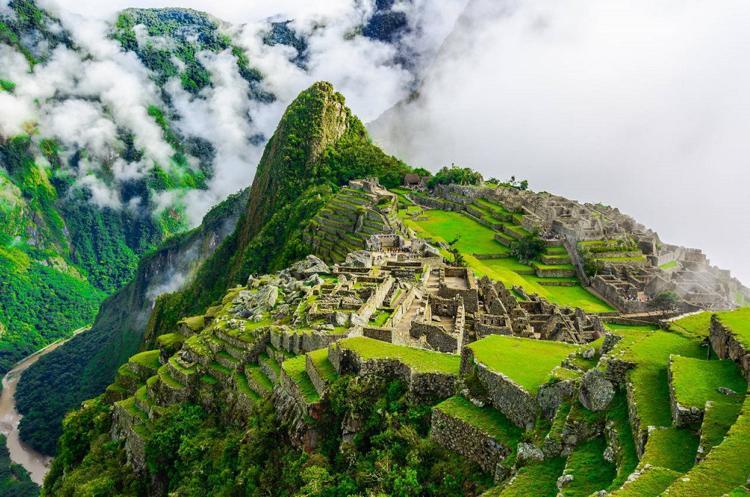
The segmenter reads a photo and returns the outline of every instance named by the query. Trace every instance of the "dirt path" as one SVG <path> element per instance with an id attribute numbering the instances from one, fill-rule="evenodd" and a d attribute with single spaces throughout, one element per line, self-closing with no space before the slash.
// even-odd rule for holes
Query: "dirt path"
<path id="1" fill-rule="evenodd" d="M 6 436 L 8 449 L 12 461 L 23 466 L 30 474 L 31 480 L 41 486 L 49 468 L 51 458 L 36 451 L 20 440 L 18 428 L 22 416 L 17 411 L 14 397 L 18 381 L 24 371 L 44 355 L 54 350 L 68 340 L 61 340 L 51 344 L 20 361 L 3 377 L 2 382 L 3 389 L 0 395 L 0 433 Z M 74 336 L 89 328 L 83 328 L 74 332 Z"/>

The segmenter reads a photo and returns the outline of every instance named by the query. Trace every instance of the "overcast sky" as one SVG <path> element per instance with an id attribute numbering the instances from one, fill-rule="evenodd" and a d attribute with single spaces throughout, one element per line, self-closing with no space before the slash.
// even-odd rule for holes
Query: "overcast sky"
<path id="1" fill-rule="evenodd" d="M 430 170 L 454 162 L 480 170 L 487 176 L 528 178 L 534 190 L 546 190 L 584 201 L 600 201 L 617 207 L 659 232 L 665 241 L 703 248 L 715 264 L 729 268 L 746 282 L 750 282 L 750 203 L 748 196 L 750 144 L 750 61 L 750 1 L 726 0 L 720 3 L 692 0 L 573 0 L 566 2 L 547 0 L 471 0 L 467 15 L 448 40 L 434 66 L 428 72 L 418 100 L 401 113 L 395 112 L 377 122 L 375 138 L 389 151 Z M 295 1 L 120 0 L 107 2 L 91 0 L 43 0 L 84 15 L 110 19 L 122 7 L 181 6 L 204 10 L 233 23 L 251 22 L 270 16 L 304 19 L 322 15 L 342 19 L 351 10 L 355 0 Z M 370 120 L 404 96 L 404 77 L 386 66 L 360 64 L 326 44 L 331 53 L 320 52 L 318 61 L 329 61 L 329 68 L 318 73 L 345 87 L 352 108 Z M 425 26 L 436 25 L 433 41 L 445 36 L 466 0 L 446 1 L 445 18 Z M 285 99 L 309 81 L 280 71 L 274 84 Z M 267 59 L 264 72 L 274 72 L 273 59 Z M 370 46 L 364 56 L 377 56 Z"/>

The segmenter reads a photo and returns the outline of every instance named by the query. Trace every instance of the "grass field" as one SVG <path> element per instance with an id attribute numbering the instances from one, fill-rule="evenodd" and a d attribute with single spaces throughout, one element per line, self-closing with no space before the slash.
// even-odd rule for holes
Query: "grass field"
<path id="1" fill-rule="evenodd" d="M 737 338 L 746 348 L 750 348 L 750 306 L 729 312 L 716 313 L 722 324 L 731 329 L 736 334 Z"/>
<path id="2" fill-rule="evenodd" d="M 552 376 L 552 370 L 557 366 L 570 354 L 575 351 L 577 347 L 566 343 L 497 335 L 491 335 L 468 345 L 473 352 L 477 361 L 485 365 L 491 370 L 501 373 L 517 383 L 533 395 L 538 391 L 539 387 L 548 381 Z"/>
<path id="3" fill-rule="evenodd" d="M 485 497 L 555 497 L 558 492 L 556 484 L 558 478 L 562 473 L 566 460 L 564 457 L 556 457 L 542 462 L 530 464 L 521 468 L 516 475 L 507 486 L 485 493 Z"/>
<path id="4" fill-rule="evenodd" d="M 414 370 L 423 373 L 434 372 L 455 375 L 459 374 L 460 359 L 459 355 L 453 355 L 396 345 L 365 337 L 352 337 L 337 342 L 337 346 L 353 351 L 363 359 L 395 359 L 405 364 Z"/>
<path id="5" fill-rule="evenodd" d="M 687 429 L 682 429 L 671 427 L 657 429 L 650 432 L 648 441 L 643 455 L 640 462 L 641 467 L 647 464 L 666 468 L 683 473 L 687 471 L 693 466 L 698 446 L 698 438 L 695 433 Z"/>
<path id="6" fill-rule="evenodd" d="M 700 313 L 691 315 L 672 322 L 672 327 L 683 330 L 701 337 L 707 337 L 710 333 L 710 327 L 712 312 L 702 312 Z"/>
<path id="7" fill-rule="evenodd" d="M 616 476 L 616 468 L 614 464 L 604 459 L 604 454 L 607 444 L 604 436 L 599 436 L 584 443 L 575 448 L 568 458 L 564 473 L 572 475 L 574 479 L 565 486 L 562 493 L 563 497 L 587 497 L 595 492 L 606 489 Z"/>
<path id="8" fill-rule="evenodd" d="M 720 393 L 718 389 L 722 387 L 728 388 L 740 394 L 744 394 L 747 389 L 747 384 L 738 366 L 732 360 L 707 360 L 677 356 L 673 356 L 671 365 L 672 381 L 675 397 L 680 404 L 687 407 L 694 407 L 702 409 L 707 401 L 717 401 L 721 402 L 727 400 L 727 396 Z"/>
<path id="9" fill-rule="evenodd" d="M 494 239 L 495 231 L 458 212 L 435 210 L 426 210 L 420 216 L 427 219 L 416 221 L 405 216 L 403 220 L 405 224 L 415 230 L 420 236 L 438 241 L 449 242 L 460 236 L 456 246 L 464 255 L 467 264 L 479 277 L 484 276 L 503 282 L 507 287 L 516 286 L 522 287 L 527 293 L 534 293 L 558 305 L 569 307 L 578 307 L 587 312 L 595 313 L 612 312 L 613 308 L 580 285 L 570 287 L 554 286 L 544 286 L 539 283 L 542 279 L 534 275 L 534 270 L 532 266 L 520 263 L 517 259 L 509 257 L 486 259 L 477 259 L 473 254 L 487 255 L 492 254 L 506 254 L 509 250 Z M 573 268 L 569 264 L 565 268 Z M 447 253 L 442 254 L 449 257 Z"/>
<path id="10" fill-rule="evenodd" d="M 521 438 L 524 431 L 513 424 L 500 412 L 490 407 L 478 407 L 462 396 L 454 396 L 437 405 L 434 408 L 474 426 L 495 438 L 497 440 L 513 450 Z"/>
<path id="11" fill-rule="evenodd" d="M 324 380 L 330 383 L 334 381 L 338 378 L 338 374 L 328 358 L 328 348 L 323 348 L 308 353 L 308 355 L 314 364 L 316 369 Z"/>

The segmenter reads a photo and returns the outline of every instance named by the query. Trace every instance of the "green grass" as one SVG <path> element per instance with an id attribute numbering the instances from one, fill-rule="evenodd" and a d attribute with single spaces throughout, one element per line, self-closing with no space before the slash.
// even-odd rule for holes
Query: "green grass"
<path id="1" fill-rule="evenodd" d="M 328 358 L 328 348 L 323 348 L 308 353 L 308 355 L 314 364 L 316 369 L 326 383 L 332 383 L 338 378 L 338 374 Z"/>
<path id="2" fill-rule="evenodd" d="M 703 420 L 700 428 L 701 442 L 705 452 L 709 451 L 723 440 L 731 426 L 735 423 L 742 407 L 742 397 L 738 397 L 734 398 L 728 398 L 723 401 L 711 402 L 707 403 Z"/>
<path id="3" fill-rule="evenodd" d="M 158 346 L 163 348 L 177 346 L 175 345 L 180 344 L 184 341 L 184 337 L 178 333 L 174 332 L 161 335 L 157 338 L 157 342 Z"/>
<path id="4" fill-rule="evenodd" d="M 696 407 L 702 409 L 707 401 L 725 401 L 728 397 L 718 392 L 718 387 L 725 387 L 743 395 L 747 389 L 747 384 L 738 366 L 732 360 L 706 360 L 677 356 L 673 356 L 671 367 L 673 388 L 676 400 L 685 407 Z"/>
<path id="5" fill-rule="evenodd" d="M 557 493 L 556 481 L 564 469 L 566 460 L 562 456 L 557 458 L 549 459 L 539 463 L 529 465 L 522 467 L 508 485 L 496 491 L 486 493 L 487 497 L 555 497 Z"/>
<path id="6" fill-rule="evenodd" d="M 497 335 L 491 335 L 468 345 L 473 352 L 476 360 L 492 370 L 503 374 L 517 383 L 533 395 L 538 391 L 539 387 L 548 381 L 552 376 L 552 370 L 557 366 L 570 354 L 575 351 L 577 347 L 563 342 L 539 340 Z"/>
<path id="7" fill-rule="evenodd" d="M 521 438 L 524 431 L 513 424 L 500 412 L 490 407 L 478 407 L 462 396 L 454 396 L 437 405 L 433 408 L 443 412 L 451 416 L 462 420 L 494 438 L 505 446 L 509 447 L 514 450 Z"/>
<path id="8" fill-rule="evenodd" d="M 710 335 L 710 327 L 712 312 L 702 312 L 697 314 L 691 315 L 672 322 L 672 327 L 688 332 L 697 336 L 706 337 Z"/>
<path id="9" fill-rule="evenodd" d="M 685 478 L 678 479 L 670 488 L 666 495 L 682 497 L 718 497 L 744 485 L 750 472 L 750 397 L 746 397 L 741 413 L 736 422 L 730 429 L 723 441 L 709 452 L 705 459 L 686 473 Z"/>
<path id="10" fill-rule="evenodd" d="M 160 367 L 159 358 L 160 351 L 157 349 L 139 353 L 134 355 L 129 358 L 129 361 L 147 368 L 150 369 L 155 370 Z"/>
<path id="11" fill-rule="evenodd" d="M 631 426 L 628 417 L 628 408 L 627 401 L 624 391 L 619 391 L 616 395 L 611 404 L 606 416 L 608 421 L 613 425 L 620 448 L 620 452 L 616 456 L 617 473 L 608 489 L 613 490 L 622 486 L 630 474 L 634 471 L 638 464 L 638 458 L 637 454 Z"/>
<path id="12" fill-rule="evenodd" d="M 644 470 L 639 477 L 626 483 L 619 489 L 609 494 L 609 497 L 636 497 L 655 496 L 659 495 L 680 476 L 680 473 L 666 468 L 652 466 Z"/>
<path id="13" fill-rule="evenodd" d="M 666 271 L 677 268 L 678 264 L 677 260 L 673 260 L 666 263 L 659 265 L 659 268 Z"/>
<path id="14" fill-rule="evenodd" d="M 667 428 L 659 428 L 650 432 L 641 461 L 641 465 L 649 464 L 674 470 L 683 473 L 687 471 L 693 466 L 699 442 L 695 433 L 687 429 L 669 427 Z"/>
<path id="15" fill-rule="evenodd" d="M 273 384 L 271 380 L 263 373 L 259 366 L 253 365 L 248 365 L 245 370 L 246 374 L 249 374 L 257 385 L 266 392 L 270 392 L 273 388 Z"/>
<path id="16" fill-rule="evenodd" d="M 282 369 L 299 388 L 306 402 L 311 403 L 319 402 L 320 398 L 305 369 L 306 357 L 302 355 L 284 361 L 282 365 Z"/>
<path id="17" fill-rule="evenodd" d="M 454 375 L 459 375 L 460 357 L 456 355 L 442 353 L 396 345 L 365 337 L 353 337 L 338 341 L 337 345 L 344 349 L 351 350 L 364 360 L 379 359 L 395 359 L 407 365 L 416 372 L 427 373 L 433 372 Z"/>
<path id="18" fill-rule="evenodd" d="M 427 219 L 417 222 L 406 219 L 406 224 L 430 238 L 448 243 L 459 237 L 455 247 L 463 253 L 474 254 L 493 254 L 504 253 L 508 250 L 494 239 L 494 231 L 463 214 L 451 211 L 433 210 L 427 210 L 420 215 Z"/>
<path id="19" fill-rule="evenodd" d="M 745 348 L 750 349 L 750 307 L 746 307 L 734 311 L 728 312 L 717 313 L 717 316 L 722 324 L 731 329 L 736 335 L 738 340 Z"/>
<path id="20" fill-rule="evenodd" d="M 158 371 L 158 375 L 160 380 L 168 386 L 174 389 L 182 389 L 186 387 L 173 377 L 172 377 L 167 368 L 167 366 L 162 366 Z"/>
<path id="21" fill-rule="evenodd" d="M 386 322 L 391 315 L 391 312 L 382 310 L 378 310 L 376 313 L 371 316 L 370 321 L 371 324 L 376 327 L 382 327 Z"/>
<path id="22" fill-rule="evenodd" d="M 574 479 L 565 486 L 562 493 L 564 497 L 587 497 L 593 493 L 607 488 L 616 476 L 616 469 L 615 465 L 605 460 L 603 456 L 607 444 L 603 436 L 599 436 L 584 443 L 575 448 L 568 458 L 564 473 L 573 475 Z"/>
<path id="23" fill-rule="evenodd" d="M 404 223 L 415 230 L 419 236 L 447 243 L 461 236 L 456 246 L 463 254 L 467 265 L 479 276 L 485 276 L 502 282 L 507 286 L 521 286 L 526 292 L 536 294 L 558 305 L 569 307 L 579 307 L 586 312 L 597 313 L 615 311 L 613 308 L 581 286 L 569 287 L 556 287 L 539 285 L 540 278 L 533 275 L 533 268 L 513 258 L 478 259 L 471 254 L 504 254 L 509 250 L 494 239 L 495 232 L 463 214 L 457 212 L 436 210 L 426 210 L 422 215 L 428 220 L 418 222 L 404 217 Z M 442 255 L 449 258 L 449 254 L 443 250 Z"/>
<path id="24" fill-rule="evenodd" d="M 631 371 L 629 377 L 635 388 L 634 394 L 643 429 L 649 426 L 670 426 L 672 422 L 667 371 L 669 355 L 674 354 L 690 357 L 699 358 L 705 356 L 705 350 L 701 348 L 699 340 L 680 333 L 660 331 L 647 332 L 648 328 L 638 327 L 633 327 L 637 335 L 640 330 L 641 337 L 635 339 L 631 345 L 625 348 L 623 358 L 636 364 L 635 369 Z"/>

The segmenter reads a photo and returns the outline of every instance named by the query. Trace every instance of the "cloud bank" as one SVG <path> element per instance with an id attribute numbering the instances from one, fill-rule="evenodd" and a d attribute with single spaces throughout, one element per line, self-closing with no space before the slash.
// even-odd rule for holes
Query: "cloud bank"
<path id="1" fill-rule="evenodd" d="M 389 112 L 371 127 L 379 143 L 413 163 L 433 169 L 454 162 L 478 169 L 487 176 L 528 178 L 533 189 L 546 190 L 586 201 L 598 201 L 619 207 L 659 232 L 665 241 L 703 248 L 715 264 L 732 269 L 744 282 L 750 282 L 750 202 L 746 193 L 750 172 L 746 164 L 750 151 L 750 96 L 750 67 L 746 55 L 750 40 L 750 3 L 733 0 L 717 5 L 701 2 L 631 0 L 554 2 L 545 0 L 507 1 L 474 0 L 426 77 L 417 100 Z"/>

